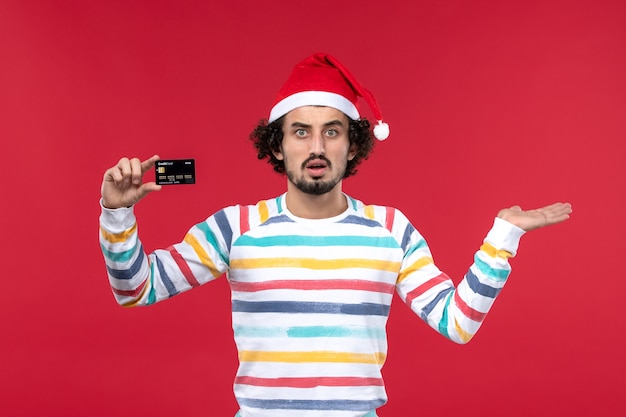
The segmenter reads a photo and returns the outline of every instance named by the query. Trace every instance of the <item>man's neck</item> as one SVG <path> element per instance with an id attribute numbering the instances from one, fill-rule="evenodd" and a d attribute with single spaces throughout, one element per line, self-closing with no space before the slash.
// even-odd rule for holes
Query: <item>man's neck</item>
<path id="1" fill-rule="evenodd" d="M 305 193 L 296 188 L 293 184 L 289 184 L 286 196 L 286 203 L 287 207 L 291 213 L 298 217 L 309 219 L 322 219 L 336 216 L 344 212 L 348 207 L 346 198 L 341 189 L 341 182 L 334 189 L 327 193 L 321 195 L 317 195 Z"/>

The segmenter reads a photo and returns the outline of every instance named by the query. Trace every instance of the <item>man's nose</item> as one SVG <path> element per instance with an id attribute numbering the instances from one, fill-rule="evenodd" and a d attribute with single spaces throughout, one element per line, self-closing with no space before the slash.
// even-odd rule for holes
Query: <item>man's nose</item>
<path id="1" fill-rule="evenodd" d="M 311 146 L 310 153 L 318 155 L 323 155 L 325 152 L 325 143 L 324 139 L 323 134 L 322 132 L 317 132 L 312 135 L 311 142 Z"/>

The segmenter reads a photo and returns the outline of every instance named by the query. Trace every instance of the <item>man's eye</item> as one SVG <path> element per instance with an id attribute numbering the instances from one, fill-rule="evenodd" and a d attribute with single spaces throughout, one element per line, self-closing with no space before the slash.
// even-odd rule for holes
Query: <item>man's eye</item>
<path id="1" fill-rule="evenodd" d="M 330 129 L 326 131 L 326 135 L 330 137 L 332 137 L 337 136 L 338 132 L 334 129 Z"/>
<path id="2" fill-rule="evenodd" d="M 299 137 L 305 137 L 307 133 L 305 129 L 298 129 L 295 131 L 295 135 Z"/>

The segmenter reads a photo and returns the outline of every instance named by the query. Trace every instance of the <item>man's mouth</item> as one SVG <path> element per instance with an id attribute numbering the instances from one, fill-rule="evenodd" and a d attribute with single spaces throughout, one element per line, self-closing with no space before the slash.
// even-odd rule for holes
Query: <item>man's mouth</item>
<path id="1" fill-rule="evenodd" d="M 326 171 L 330 166 L 330 162 L 323 157 L 318 156 L 314 157 L 308 159 L 303 165 L 303 167 L 311 177 L 319 177 L 323 176 Z"/>
<path id="2" fill-rule="evenodd" d="M 325 162 L 321 161 L 313 161 L 306 164 L 306 168 L 309 169 L 317 169 L 326 168 L 327 166 L 327 164 Z"/>
<path id="3" fill-rule="evenodd" d="M 310 162 L 306 164 L 306 170 L 308 174 L 312 177 L 319 177 L 323 176 L 328 166 L 325 162 L 317 160 Z"/>

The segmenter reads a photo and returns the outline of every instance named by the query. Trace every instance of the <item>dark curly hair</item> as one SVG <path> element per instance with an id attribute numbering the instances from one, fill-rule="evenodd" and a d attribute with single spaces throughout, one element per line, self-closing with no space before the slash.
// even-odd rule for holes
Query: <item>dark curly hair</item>
<path id="1" fill-rule="evenodd" d="M 250 139 L 252 140 L 257 151 L 257 157 L 260 161 L 268 157 L 268 163 L 272 164 L 275 171 L 284 175 L 285 171 L 284 161 L 279 160 L 275 157 L 274 152 L 279 152 L 283 137 L 283 133 L 282 129 L 284 116 L 271 123 L 264 119 L 259 122 L 250 135 Z M 349 122 L 348 136 L 351 144 L 355 144 L 357 149 L 356 154 L 353 159 L 347 162 L 346 170 L 343 178 L 346 178 L 357 173 L 356 167 L 360 164 L 362 160 L 367 159 L 374 146 L 374 142 L 370 128 L 370 122 L 365 118 L 361 118 L 357 120 L 353 120 L 348 118 Z"/>

